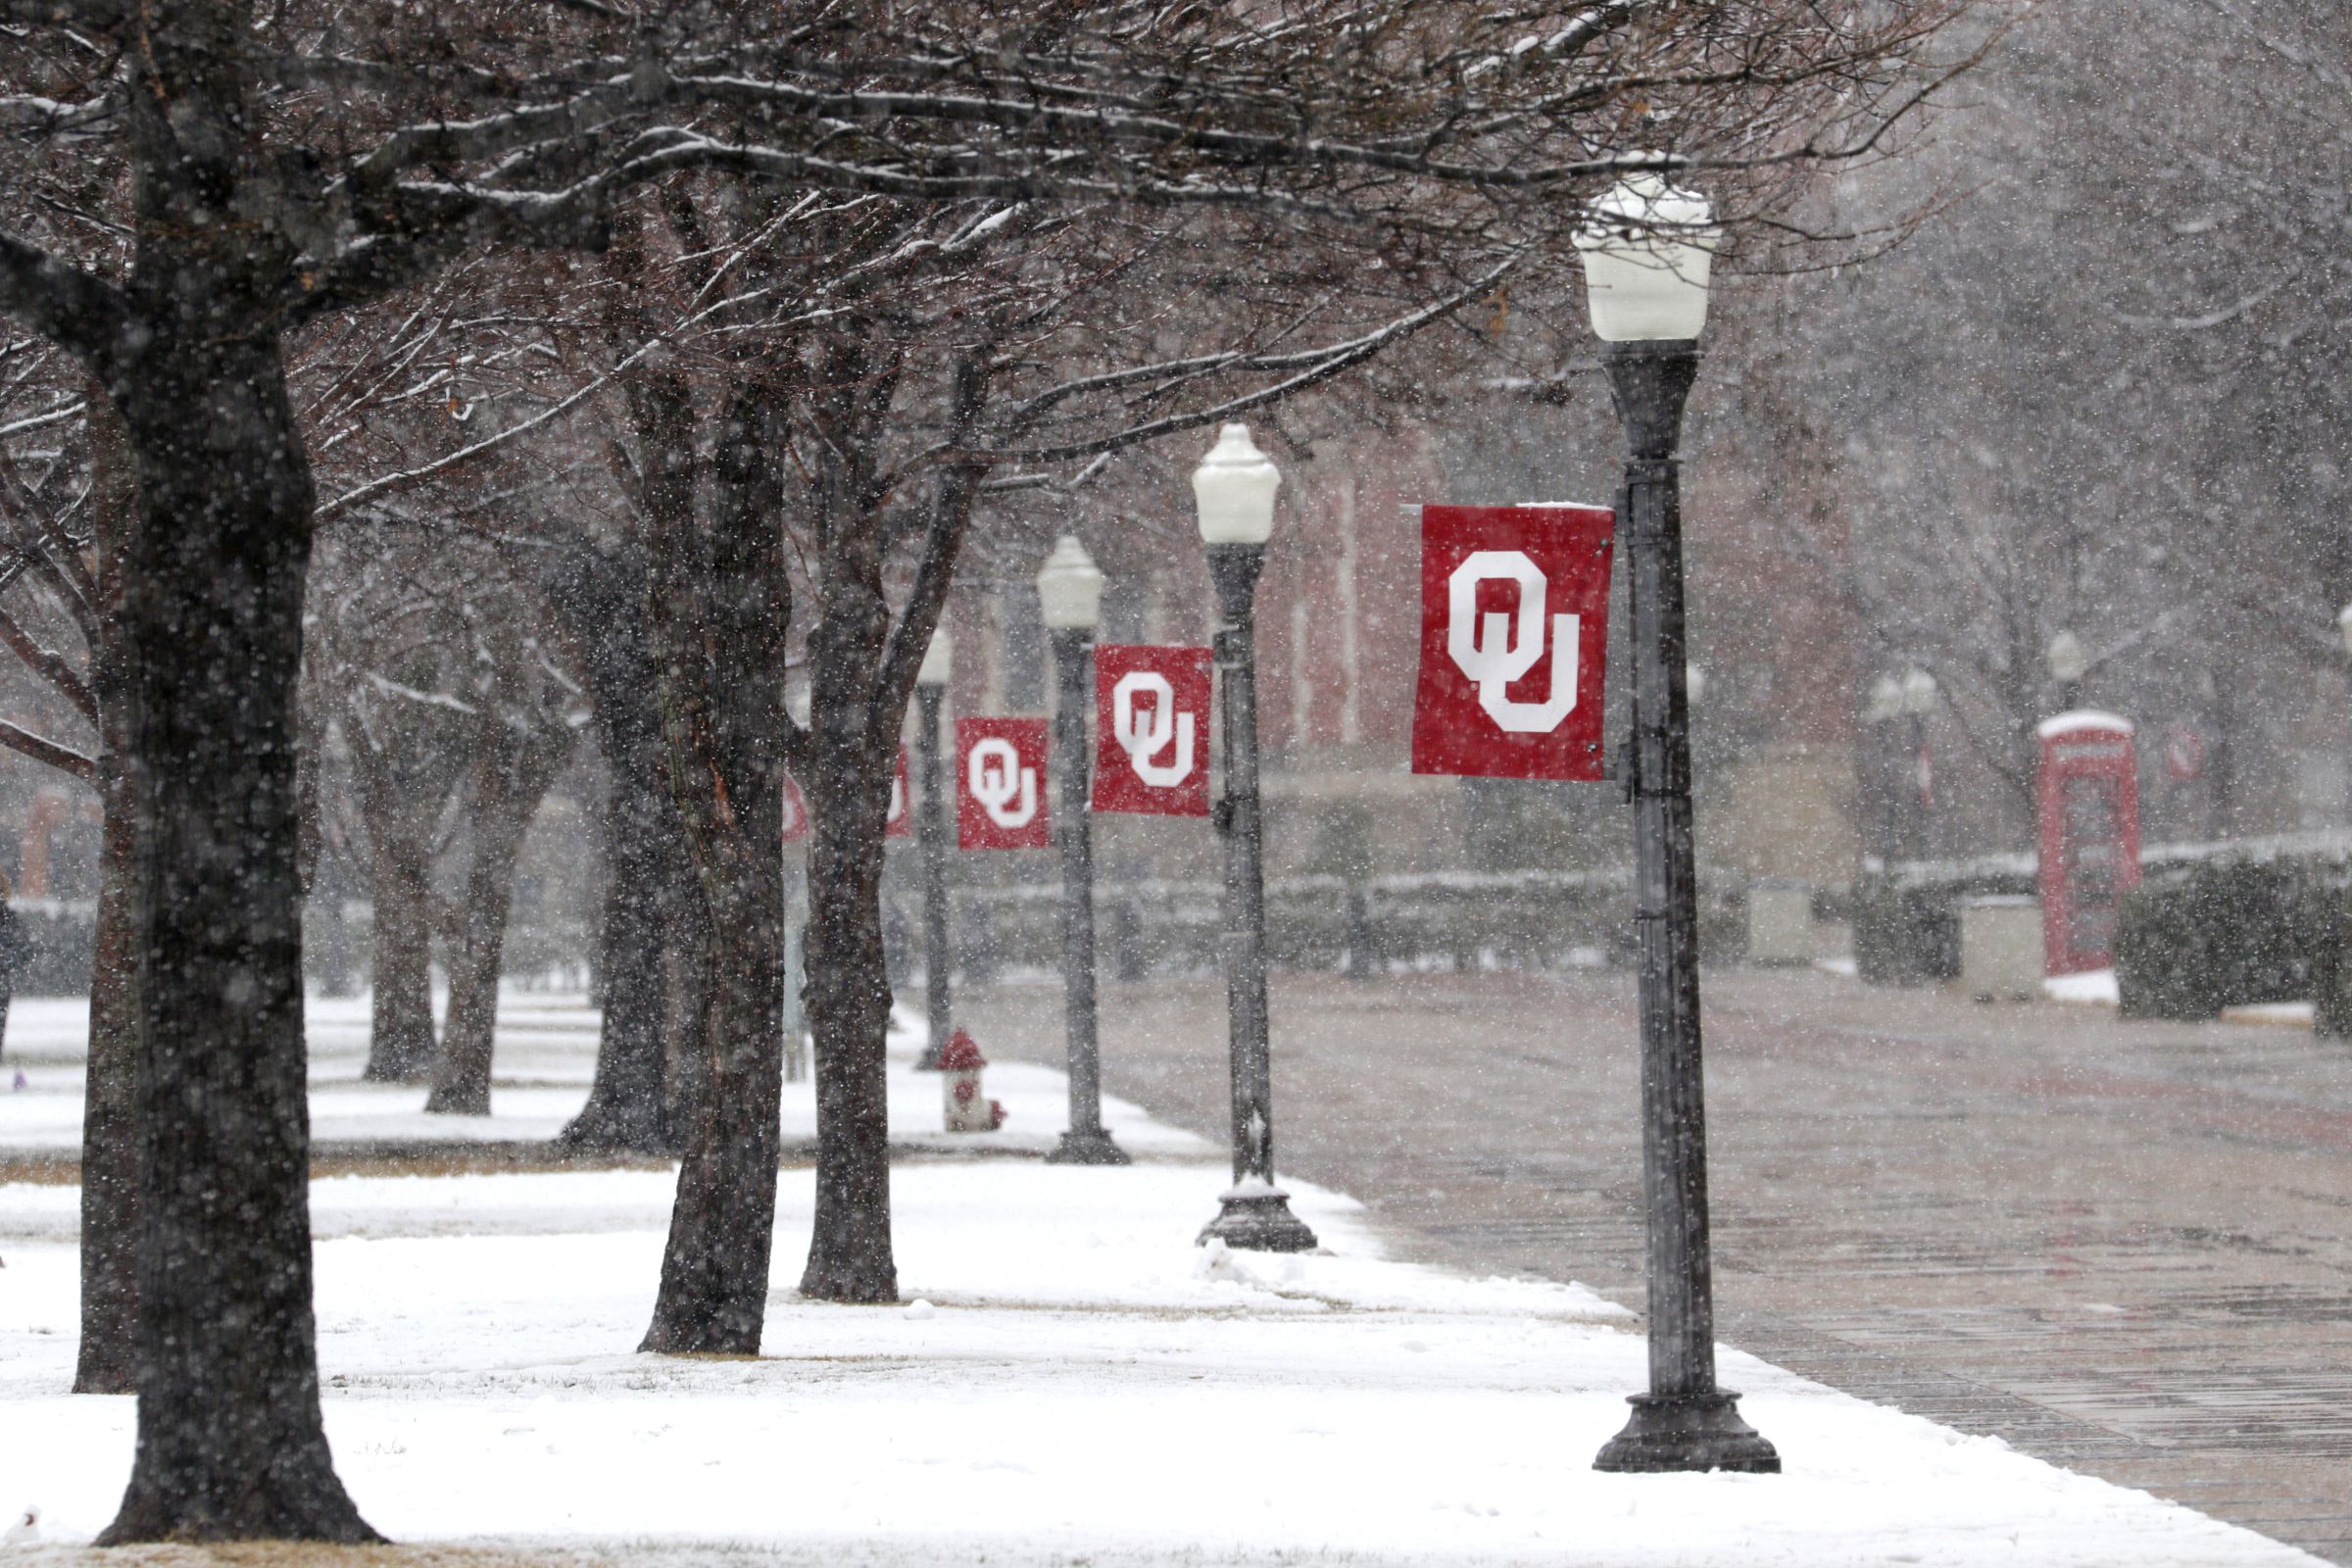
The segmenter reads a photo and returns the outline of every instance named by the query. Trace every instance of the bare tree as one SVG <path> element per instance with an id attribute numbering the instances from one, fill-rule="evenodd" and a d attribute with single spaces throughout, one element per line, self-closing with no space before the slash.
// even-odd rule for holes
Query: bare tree
<path id="1" fill-rule="evenodd" d="M 371 1537 L 333 1473 L 319 1421 L 307 1217 L 295 699 L 316 483 L 287 377 L 287 335 L 434 274 L 476 244 L 591 248 L 627 190 L 689 170 L 715 170 L 808 191 L 1256 213 L 1268 228 L 1323 220 L 1334 232 L 1553 256 L 1580 193 L 1631 166 L 1707 169 L 1744 216 L 1807 163 L 1867 148 L 1914 101 L 1916 57 L 1952 4 L 1753 0 L 1610 5 L 1534 19 L 1458 5 L 1299 5 L 1271 16 L 1091 6 L 695 8 L 645 19 L 601 6 L 359 4 L 322 17 L 221 0 L 6 0 L 8 77 L 32 179 L 58 182 L 68 161 L 128 177 L 128 262 L 102 255 L 70 217 L 31 218 L 0 241 L 0 308 L 83 360 L 122 414 L 139 484 L 122 622 L 135 689 L 128 753 L 140 802 L 171 779 L 172 808 L 143 810 L 138 853 L 143 1094 L 198 1114 L 143 1121 L 139 1440 L 130 1489 L 104 1540 Z M 812 753 L 845 768 L 883 756 L 871 717 L 902 710 L 946 583 L 927 560 L 895 624 L 879 591 L 881 549 L 858 545 L 812 635 L 840 655 L 818 684 L 874 671 L 816 716 Z M 983 460 L 966 456 L 952 399 L 936 535 L 944 570 Z M 818 873 L 858 882 L 854 830 L 837 827 Z M 986 465 L 1078 457 L 1090 438 L 989 453 Z"/>

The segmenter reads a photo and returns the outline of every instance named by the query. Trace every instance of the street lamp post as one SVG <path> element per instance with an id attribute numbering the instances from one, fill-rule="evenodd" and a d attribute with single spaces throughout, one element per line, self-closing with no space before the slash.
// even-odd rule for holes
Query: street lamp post
<path id="1" fill-rule="evenodd" d="M 939 742 L 942 702 L 952 674 L 952 639 L 944 623 L 935 630 L 918 670 L 915 691 L 918 708 L 916 747 L 919 853 L 923 869 L 928 1040 L 916 1066 L 921 1070 L 939 1070 L 939 1054 L 952 1031 L 950 925 L 947 885 L 949 851 Z"/>
<path id="2" fill-rule="evenodd" d="M 2083 683 L 2087 672 L 2088 659 L 2081 640 L 2070 630 L 2061 630 L 2050 639 L 2046 651 L 2049 672 L 2060 688 L 2060 711 L 2072 711 L 2082 707 L 2083 700 Z"/>
<path id="3" fill-rule="evenodd" d="M 1130 1159 L 1102 1126 L 1087 715 L 1093 704 L 1091 672 L 1104 578 L 1075 535 L 1061 536 L 1037 577 L 1042 619 L 1049 633 L 1056 676 L 1056 698 L 1051 754 L 1060 786 L 1054 829 L 1059 846 L 1063 883 L 1063 956 L 1069 1123 L 1049 1161 L 1095 1165 L 1125 1165 Z"/>
<path id="4" fill-rule="evenodd" d="M 1901 849 L 1897 814 L 1900 809 L 1901 787 L 1893 724 L 1902 714 L 1903 695 L 1901 683 L 1892 676 L 1882 676 L 1874 683 L 1865 716 L 1875 738 L 1876 771 L 1881 809 L 1880 839 L 1882 874 L 1890 876 Z"/>
<path id="5" fill-rule="evenodd" d="M 1930 848 L 1929 820 L 1930 801 L 1925 720 L 1936 707 L 1939 690 L 1933 674 L 1915 666 L 1904 675 L 1900 686 L 1902 710 L 1909 720 L 1905 778 L 1902 783 L 1909 796 L 1911 828 L 1909 853 L 1914 861 L 1927 858 Z"/>
<path id="6" fill-rule="evenodd" d="M 1655 173 L 1634 174 L 1593 204 L 1592 222 L 1577 237 L 1586 265 L 1592 317 L 1629 446 L 1623 500 L 1632 633 L 1634 731 L 1630 788 L 1637 814 L 1636 915 L 1642 951 L 1640 992 L 1649 1359 L 1649 1392 L 1632 1397 L 1632 1418 L 1594 1460 L 1603 1471 L 1779 1471 L 1778 1452 L 1737 1412 L 1737 1394 L 1716 1386 L 1706 1176 L 1694 856 L 1688 714 L 1678 447 L 1683 409 L 1695 375 L 1716 232 L 1704 199 L 1671 188 Z"/>
<path id="7" fill-rule="evenodd" d="M 1247 424 L 1229 422 L 1193 475 L 1200 530 L 1219 611 L 1212 654 L 1220 684 L 1224 791 L 1215 819 L 1225 842 L 1224 958 L 1228 993 L 1234 1183 L 1198 1240 L 1219 1239 L 1234 1249 L 1303 1252 L 1319 1245 L 1312 1231 L 1290 1211 L 1287 1195 L 1274 1182 L 1262 851 L 1254 677 L 1254 593 L 1270 532 L 1280 471 L 1254 444 Z"/>
<path id="8" fill-rule="evenodd" d="M 2348 659 L 2352 659 L 2352 605 L 2348 605 L 2338 612 L 2336 619 L 2337 628 Z"/>

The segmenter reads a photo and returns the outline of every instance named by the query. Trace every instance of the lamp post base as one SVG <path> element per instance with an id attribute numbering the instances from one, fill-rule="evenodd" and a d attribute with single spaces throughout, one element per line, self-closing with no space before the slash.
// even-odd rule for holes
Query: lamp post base
<path id="1" fill-rule="evenodd" d="M 1237 1188 L 1221 1196 L 1221 1212 L 1199 1233 L 1197 1246 L 1215 1239 L 1236 1250 L 1286 1252 L 1312 1251 L 1320 1245 L 1311 1229 L 1290 1212 L 1287 1193 L 1260 1185 L 1247 1189 Z"/>
<path id="2" fill-rule="evenodd" d="M 1084 1133 L 1065 1130 L 1054 1150 L 1046 1156 L 1046 1163 L 1099 1166 L 1124 1166 L 1132 1163 L 1131 1156 L 1117 1145 L 1106 1131 Z"/>
<path id="3" fill-rule="evenodd" d="M 1688 1396 L 1633 1396 L 1629 1399 L 1635 1410 L 1626 1427 L 1602 1448 L 1592 1467 L 1600 1472 L 1648 1473 L 1718 1471 L 1777 1475 L 1782 1464 L 1774 1446 L 1738 1414 L 1736 1392 L 1720 1391 L 1713 1394 Z"/>

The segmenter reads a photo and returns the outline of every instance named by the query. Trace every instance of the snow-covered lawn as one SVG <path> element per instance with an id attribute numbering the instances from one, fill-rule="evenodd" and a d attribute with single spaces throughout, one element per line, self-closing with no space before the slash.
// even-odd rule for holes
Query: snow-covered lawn
<path id="1" fill-rule="evenodd" d="M 765 1351 L 759 1359 L 662 1359 L 633 1354 L 653 1298 L 672 1177 L 647 1170 L 320 1179 L 313 1186 L 327 1422 L 341 1472 L 368 1517 L 395 1539 L 636 1560 L 902 1565 L 989 1564 L 2001 1564 L 2223 1568 L 2314 1561 L 2264 1539 L 1726 1353 L 1724 1375 L 1788 1463 L 1783 1477 L 1602 1477 L 1589 1466 L 1643 1379 L 1643 1345 L 1627 1315 L 1576 1287 L 1460 1277 L 1386 1258 L 1359 1206 L 1344 1196 L 1293 1183 L 1296 1207 L 1323 1236 L 1325 1253 L 1285 1259 L 1196 1249 L 1225 1173 L 1197 1144 L 1127 1114 L 1121 1138 L 1180 1150 L 1124 1169 L 1062 1168 L 1023 1159 L 908 1161 L 893 1174 L 903 1306 L 846 1307 L 801 1301 L 792 1290 L 810 1225 L 811 1173 L 785 1172 Z M 70 1185 L 0 1185 L 0 1512 L 37 1503 L 51 1542 L 83 1542 L 110 1517 L 130 1462 L 132 1401 L 70 1396 L 75 1288 Z M 937 1112 L 937 1084 L 894 1073 L 908 1121 Z M 27 1567 L 79 1554 L 15 1550 Z"/>
<path id="2" fill-rule="evenodd" d="M 552 1138 L 582 1106 L 594 1077 L 596 1016 L 576 995 L 509 991 L 500 1000 L 490 1117 L 425 1114 L 425 1087 L 365 1083 L 369 1017 L 366 999 L 308 1000 L 307 1019 L 312 1068 L 311 1111 L 314 1141 L 327 1147 L 388 1142 L 540 1143 Z M 66 1152 L 79 1148 L 87 1024 L 86 1001 L 38 998 L 15 1002 L 0 1046 L 0 1151 Z M 1063 1075 L 1024 1063 L 1001 1062 L 986 1071 L 987 1093 L 1008 1110 L 1005 1126 L 994 1133 L 947 1135 L 943 1130 L 939 1079 L 928 1075 L 892 1100 L 893 1141 L 956 1149 L 1038 1152 L 1053 1149 L 1066 1120 L 1067 1088 Z M 1103 1107 L 1104 1124 L 1132 1153 L 1199 1154 L 1207 1147 L 1188 1133 L 1156 1123 L 1128 1102 L 1108 1098 Z M 815 1138 L 814 1085 L 805 1076 L 783 1086 L 782 1128 L 787 1147 Z M 922 1018 L 902 1010 L 893 1017 L 890 1055 L 900 1069 L 912 1061 L 924 1039 Z M 27 1086 L 20 1092 L 9 1087 L 21 1072 Z"/>

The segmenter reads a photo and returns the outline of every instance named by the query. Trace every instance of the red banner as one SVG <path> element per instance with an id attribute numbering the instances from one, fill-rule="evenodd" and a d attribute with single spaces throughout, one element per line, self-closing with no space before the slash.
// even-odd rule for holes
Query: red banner
<path id="1" fill-rule="evenodd" d="M 1048 721 L 1042 718 L 975 717 L 956 719 L 958 848 L 965 850 L 1004 850 L 1048 847 L 1051 842 L 1047 797 Z"/>
<path id="2" fill-rule="evenodd" d="M 805 796 L 795 780 L 789 774 L 785 776 L 782 803 L 783 842 L 788 844 L 802 841 L 810 835 L 810 822 Z"/>
<path id="3" fill-rule="evenodd" d="M 1591 781 L 1603 777 L 1602 729 L 1613 513 L 1579 506 L 1467 507 L 1431 505 L 1423 510 L 1422 644 L 1413 727 L 1412 771 L 1425 774 Z"/>
<path id="4" fill-rule="evenodd" d="M 1197 647 L 1105 645 L 1096 648 L 1097 754 L 1091 804 L 1096 811 L 1202 816 L 1209 813 L 1210 650 Z"/>
<path id="5" fill-rule="evenodd" d="M 886 818 L 886 837 L 906 837 L 911 833 L 910 792 L 908 785 L 908 756 L 906 747 L 903 742 L 898 749 L 893 782 Z"/>

